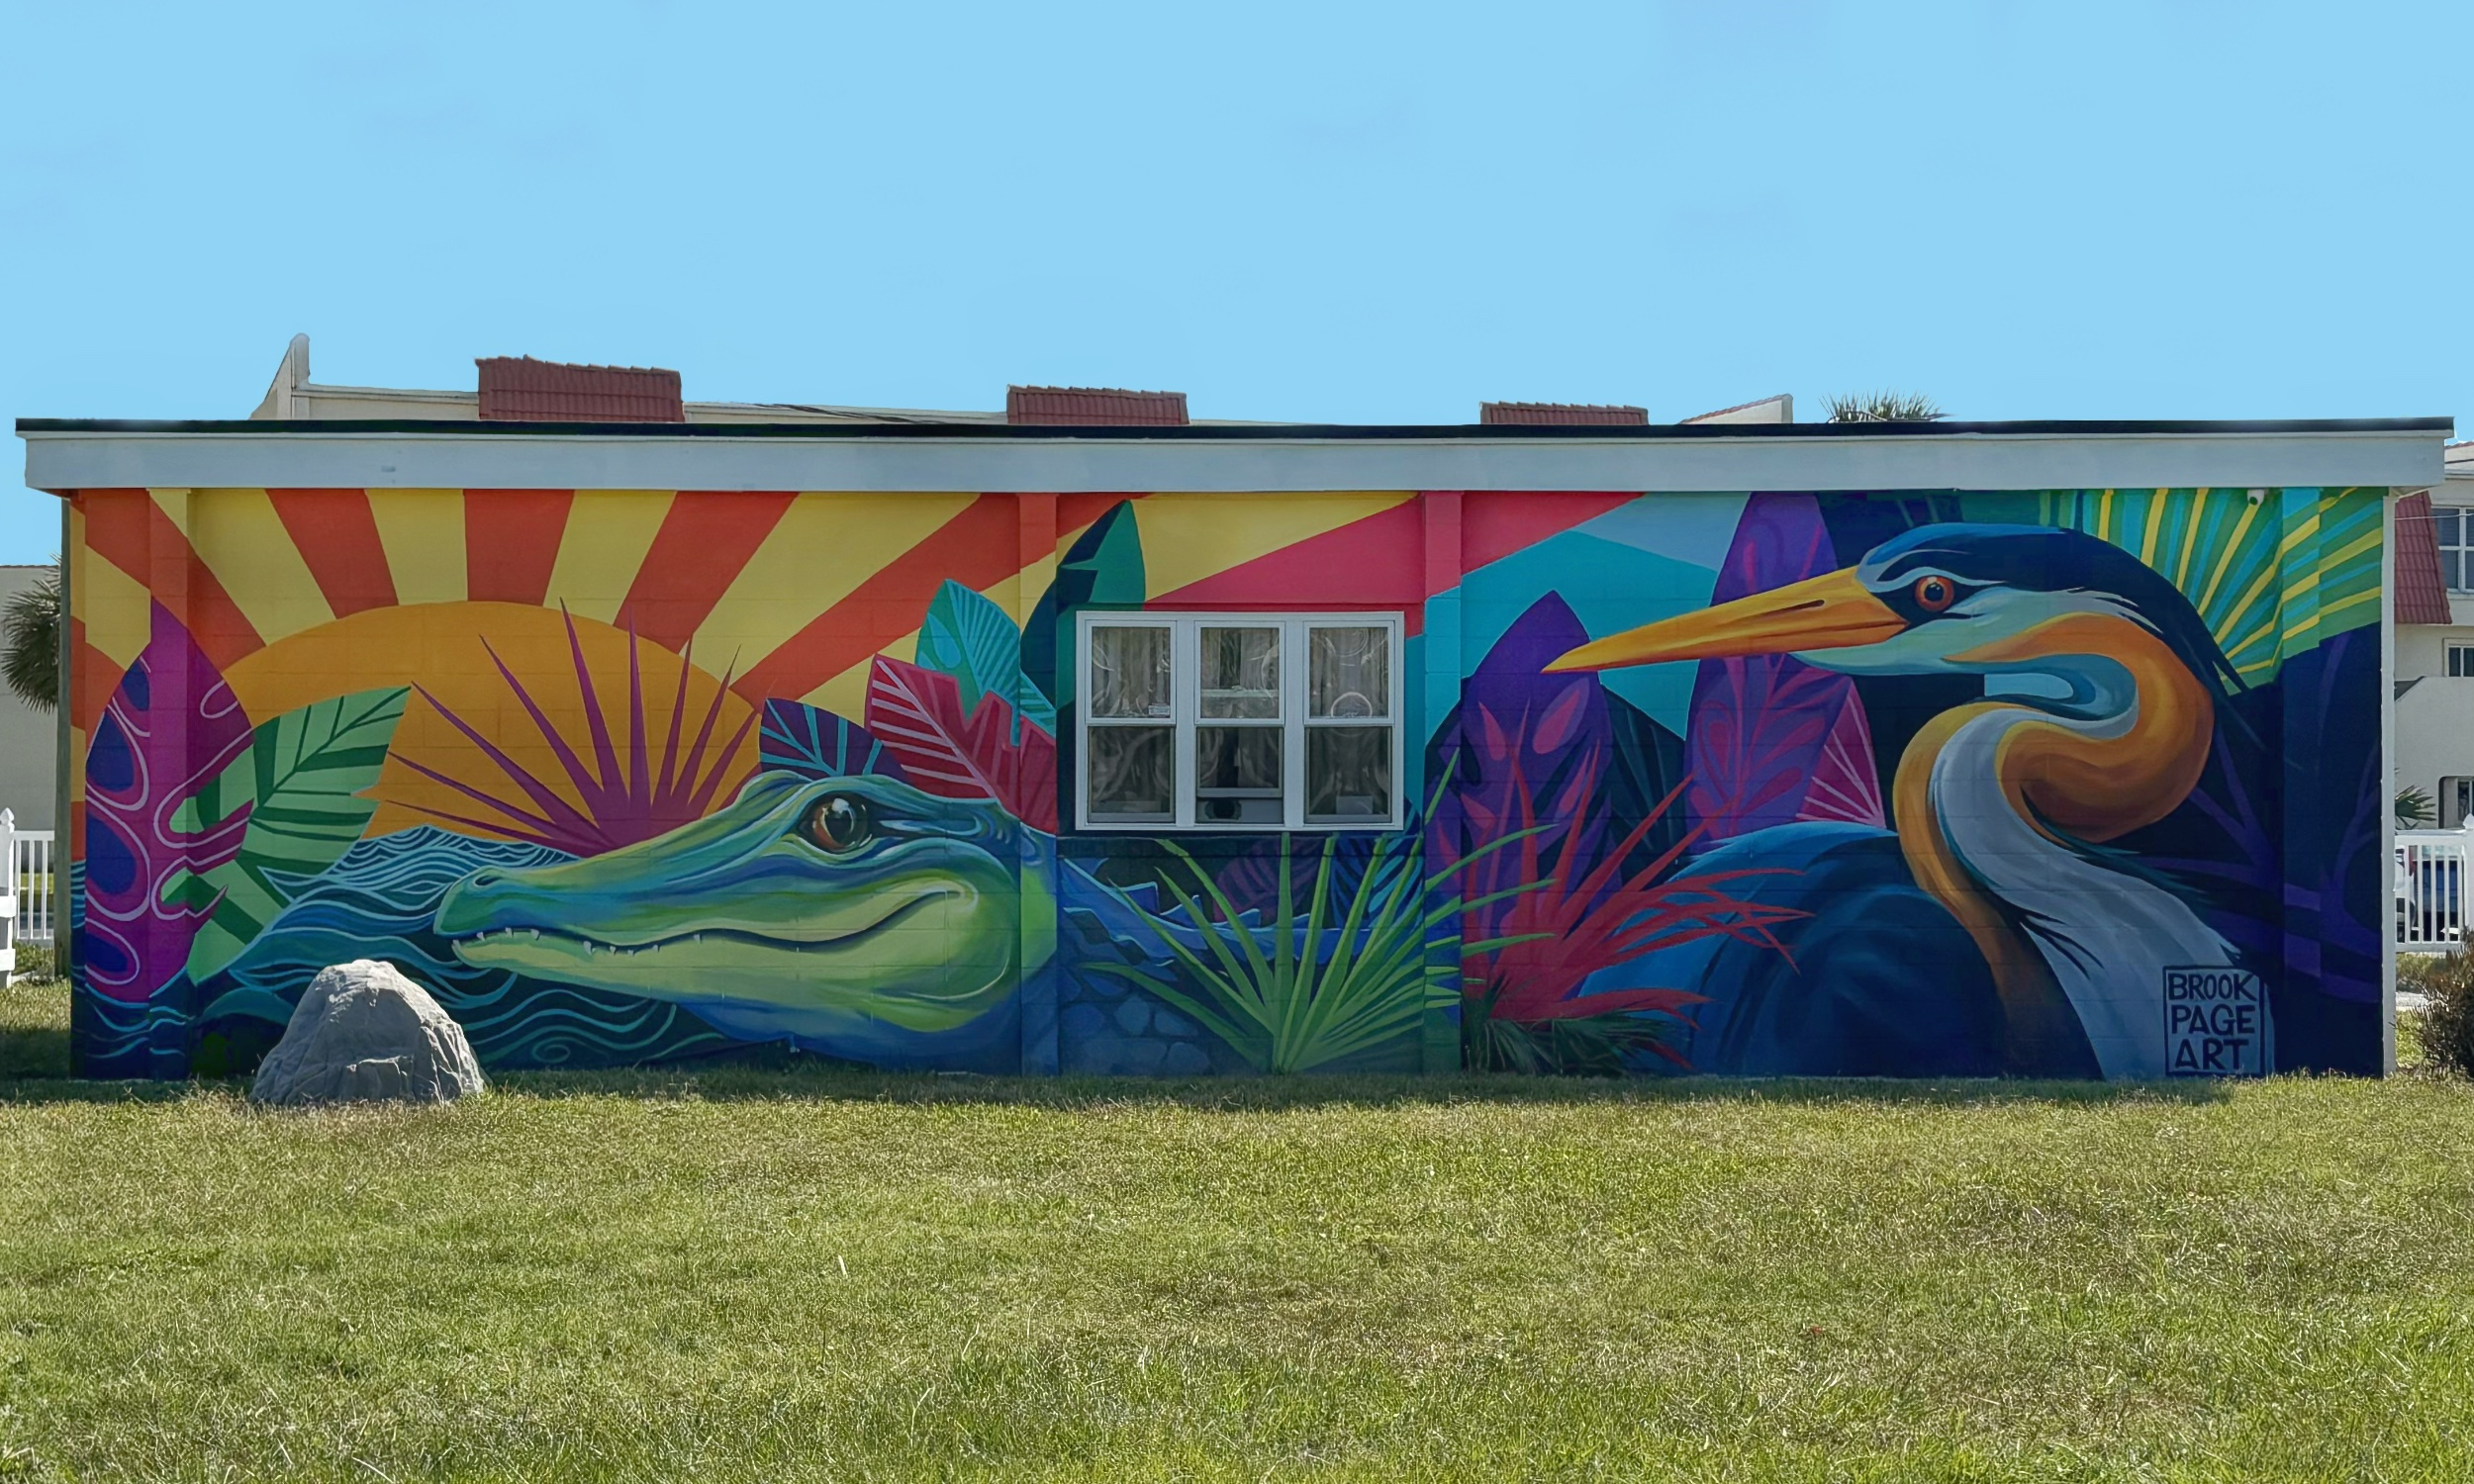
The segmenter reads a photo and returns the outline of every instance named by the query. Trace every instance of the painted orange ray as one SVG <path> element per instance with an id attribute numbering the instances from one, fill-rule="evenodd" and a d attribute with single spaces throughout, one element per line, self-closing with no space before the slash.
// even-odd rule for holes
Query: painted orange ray
<path id="1" fill-rule="evenodd" d="M 87 547 L 147 588 L 152 597 L 182 617 L 198 646 L 222 670 L 263 647 L 259 634 L 186 537 L 143 489 L 100 489 L 81 492 L 79 499 L 86 515 Z"/>
<path id="2" fill-rule="evenodd" d="M 617 617 L 617 624 L 673 651 L 683 650 L 750 557 L 792 506 L 797 492 L 682 492 L 674 500 Z"/>
<path id="3" fill-rule="evenodd" d="M 732 688 L 745 696 L 802 696 L 918 628 L 927 603 L 943 581 L 952 580 L 974 589 L 988 588 L 1022 571 L 1013 497 L 985 494 L 925 539 L 876 573 L 748 671 Z"/>
<path id="4" fill-rule="evenodd" d="M 269 489 L 268 499 L 336 617 L 375 607 L 396 605 L 398 599 L 385 549 L 365 491 L 358 489 Z"/>
<path id="5" fill-rule="evenodd" d="M 468 598 L 472 601 L 541 604 L 547 591 L 574 498 L 573 490 L 473 490 L 465 491 L 465 532 Z"/>

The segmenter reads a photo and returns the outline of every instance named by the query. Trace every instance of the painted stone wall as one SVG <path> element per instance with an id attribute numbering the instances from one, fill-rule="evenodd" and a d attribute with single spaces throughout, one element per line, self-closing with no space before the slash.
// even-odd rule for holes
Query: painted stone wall
<path id="1" fill-rule="evenodd" d="M 230 489 L 82 491 L 72 510 L 78 1065 L 89 1075 L 185 1075 L 253 1066 L 317 966 L 376 955 L 429 985 L 496 1068 L 679 1061 L 779 1044 L 860 1064 L 1002 1072 L 1199 1073 L 1447 1069 L 2136 1076 L 2380 1066 L 2379 490 L 2086 491 L 1924 495 L 1421 493 L 1065 495 Z M 1127 610 L 1401 613 L 1407 828 L 1331 834 L 1093 834 L 1074 830 L 1076 614 Z"/>

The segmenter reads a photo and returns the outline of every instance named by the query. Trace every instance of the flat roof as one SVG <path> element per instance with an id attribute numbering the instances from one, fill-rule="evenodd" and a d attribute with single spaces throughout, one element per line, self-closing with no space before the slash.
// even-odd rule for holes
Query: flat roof
<path id="1" fill-rule="evenodd" d="M 15 427 L 27 444 L 27 484 L 53 492 L 110 487 L 445 488 L 1099 492 L 1137 490 L 1260 492 L 1415 489 L 1665 491 L 2019 489 L 2228 486 L 2435 485 L 2444 478 L 2443 447 L 2455 424 L 2449 417 L 2243 420 L 2073 420 L 1807 423 L 1069 426 L 981 423 L 553 423 L 375 419 L 153 421 L 21 417 Z"/>

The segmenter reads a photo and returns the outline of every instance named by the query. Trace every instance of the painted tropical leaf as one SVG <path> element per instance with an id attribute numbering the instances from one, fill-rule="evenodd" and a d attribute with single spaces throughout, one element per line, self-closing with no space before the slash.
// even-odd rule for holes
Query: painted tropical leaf
<path id="1" fill-rule="evenodd" d="M 1885 816 L 1862 702 L 1850 679 L 1783 655 L 1703 660 L 1696 675 L 1687 739 L 1687 767 L 1692 783 L 1685 801 L 1689 822 L 1711 842 L 1798 819 L 1838 819 L 1882 826 Z M 1828 572 L 1839 565 L 1817 502 L 1811 495 L 1758 493 L 1748 502 L 1713 592 L 1715 604 Z"/>
<path id="2" fill-rule="evenodd" d="M 1058 828 L 1056 744 L 1051 734 L 1034 724 L 1017 724 L 1011 707 L 998 695 L 984 695 L 966 713 L 955 677 L 879 655 L 873 666 L 867 693 L 866 728 L 901 760 L 907 783 L 924 791 L 946 797 L 995 799 L 1026 824 L 1053 834 Z"/>
<path id="3" fill-rule="evenodd" d="M 1112 506 L 1074 541 L 1058 564 L 1056 578 L 1023 626 L 1019 659 L 1026 679 L 1060 708 L 1074 704 L 1077 684 L 1071 663 L 1059 668 L 1058 626 L 1062 617 L 1084 607 L 1139 608 L 1147 599 L 1147 578 L 1137 522 L 1130 500 Z"/>
<path id="4" fill-rule="evenodd" d="M 976 708 L 982 696 L 997 695 L 1015 704 L 1017 724 L 1026 721 L 1054 734 L 1057 716 L 1047 696 L 1022 674 L 1022 635 L 1008 614 L 994 600 L 958 582 L 946 580 L 930 601 L 913 655 L 918 667 L 954 676 L 965 711 Z"/>
<path id="5" fill-rule="evenodd" d="M 1604 770 L 1609 740 L 1608 709 L 1603 686 L 1595 673 L 1547 674 L 1546 665 L 1588 639 L 1586 628 L 1562 598 L 1550 592 L 1530 606 L 1497 640 L 1464 686 L 1452 787 L 1436 819 L 1438 860 L 1461 860 L 1507 831 L 1520 829 L 1524 798 L 1536 798 L 1552 831 L 1580 830 L 1578 858 L 1594 859 L 1599 828 L 1589 795 Z M 1465 883 L 1472 899 L 1485 900 L 1520 882 L 1518 857 L 1501 851 L 1471 865 Z M 1509 906 L 1499 899 L 1476 911 L 1467 930 L 1475 938 L 1490 937 Z"/>
<path id="6" fill-rule="evenodd" d="M 808 779 L 868 775 L 904 779 L 904 769 L 893 753 L 864 727 L 833 712 L 793 700 L 777 698 L 765 702 L 759 736 L 759 767 L 764 770 L 789 772 Z"/>
<path id="7" fill-rule="evenodd" d="M 235 856 L 206 870 L 177 873 L 163 887 L 167 899 L 178 897 L 206 917 L 188 953 L 187 970 L 192 982 L 202 983 L 243 952 L 306 881 L 328 871 L 360 837 L 378 803 L 363 793 L 376 783 L 410 693 L 401 687 L 335 696 L 273 718 L 255 728 L 250 747 L 179 808 L 174 826 L 205 830 L 239 819 L 246 827 Z"/>
<path id="8" fill-rule="evenodd" d="M 229 862 L 241 847 L 248 810 L 238 809 L 206 826 L 182 804 L 246 751 L 252 738 L 246 714 L 217 669 L 170 610 L 155 603 L 148 643 L 126 672 L 96 722 L 86 764 L 88 836 L 80 964 L 87 985 L 98 995 L 125 1002 L 143 1002 L 180 976 L 205 916 L 185 895 L 167 895 L 163 888 L 177 876 L 212 871 Z"/>
<path id="9" fill-rule="evenodd" d="M 2253 686 L 2272 679 L 2283 662 L 2341 632 L 2379 621 L 2381 591 L 2382 490 L 2303 488 L 2247 490 L 2195 488 L 2047 491 L 2034 495 L 2035 508 L 2017 516 L 2093 534 L 2137 556 L 2190 599 L 2239 676 Z M 1970 496 L 1970 507 L 1992 513 L 2011 497 Z"/>

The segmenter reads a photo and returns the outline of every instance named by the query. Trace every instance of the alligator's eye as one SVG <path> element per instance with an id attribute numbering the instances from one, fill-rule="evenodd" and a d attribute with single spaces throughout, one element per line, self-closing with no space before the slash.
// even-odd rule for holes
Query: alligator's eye
<path id="1" fill-rule="evenodd" d="M 803 829 L 817 846 L 831 853 L 846 853 L 865 843 L 871 833 L 871 824 L 865 804 L 849 794 L 834 793 L 817 800 L 803 820 Z"/>
<path id="2" fill-rule="evenodd" d="M 1924 576 L 1917 581 L 1912 590 L 1915 603 L 1927 612 L 1938 613 L 1950 607 L 1957 596 L 1955 585 L 1948 578 L 1937 574 Z"/>

